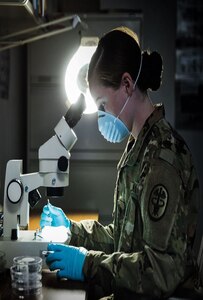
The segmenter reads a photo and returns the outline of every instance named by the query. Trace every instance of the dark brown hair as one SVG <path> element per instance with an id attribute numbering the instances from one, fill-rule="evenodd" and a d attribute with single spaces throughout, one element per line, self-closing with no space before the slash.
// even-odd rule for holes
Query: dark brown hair
<path id="1" fill-rule="evenodd" d="M 148 51 L 141 52 L 137 35 L 133 31 L 126 27 L 119 27 L 105 34 L 100 40 L 97 48 L 90 61 L 88 73 L 88 81 L 91 85 L 92 80 L 96 80 L 103 85 L 107 87 L 111 87 L 115 89 L 119 88 L 122 76 L 124 72 L 128 72 L 131 76 L 133 80 L 136 80 L 141 60 L 141 54 L 142 56 L 142 66 L 139 78 L 138 77 L 137 85 L 141 91 L 146 91 L 147 89 L 156 90 L 160 87 L 162 74 L 162 57 L 156 52 L 149 53 Z"/>

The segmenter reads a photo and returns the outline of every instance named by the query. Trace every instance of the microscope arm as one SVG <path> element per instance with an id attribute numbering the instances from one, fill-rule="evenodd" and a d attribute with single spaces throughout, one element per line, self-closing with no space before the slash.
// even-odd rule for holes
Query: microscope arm
<path id="1" fill-rule="evenodd" d="M 47 188 L 48 191 L 52 193 L 50 196 L 56 195 L 57 190 L 57 196 L 60 196 L 64 186 L 68 186 L 69 182 L 69 162 L 70 154 L 67 149 L 71 148 L 77 140 L 75 133 L 70 128 L 64 118 L 62 118 L 57 125 L 55 129 L 56 134 L 40 147 L 38 155 L 39 157 L 39 172 L 27 174 L 22 174 L 22 160 L 11 160 L 7 163 L 4 196 L 4 220 L 3 233 L 4 237 L 11 237 L 14 239 L 18 239 L 18 232 L 20 228 L 27 228 L 29 223 L 29 205 L 32 207 L 39 201 L 41 197 L 37 189 L 42 186 Z"/>
<path id="2" fill-rule="evenodd" d="M 3 233 L 4 237 L 18 236 L 19 227 L 27 228 L 29 221 L 29 202 L 30 192 L 36 189 L 43 184 L 43 180 L 42 176 L 38 173 L 22 174 L 22 160 L 10 160 L 7 164 L 6 170 L 6 174 L 4 196 L 4 222 Z"/>

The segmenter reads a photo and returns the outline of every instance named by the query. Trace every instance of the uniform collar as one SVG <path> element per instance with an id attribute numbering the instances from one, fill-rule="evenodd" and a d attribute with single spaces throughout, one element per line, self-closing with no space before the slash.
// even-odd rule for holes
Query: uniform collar
<path id="1" fill-rule="evenodd" d="M 136 140 L 134 138 L 132 135 L 130 136 L 123 154 L 120 160 L 118 165 L 118 169 L 123 167 L 125 165 L 134 165 L 136 161 L 139 154 L 139 152 L 149 132 L 155 123 L 157 123 L 159 120 L 164 118 L 165 114 L 165 110 L 163 104 L 159 103 L 154 105 L 154 110 L 146 120 Z"/>

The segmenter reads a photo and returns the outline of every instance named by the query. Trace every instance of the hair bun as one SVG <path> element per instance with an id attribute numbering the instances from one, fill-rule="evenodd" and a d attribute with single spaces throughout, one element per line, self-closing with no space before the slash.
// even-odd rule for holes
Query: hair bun
<path id="1" fill-rule="evenodd" d="M 143 91 L 150 89 L 154 91 L 158 90 L 161 84 L 163 67 L 162 59 L 161 55 L 157 52 L 155 51 L 150 53 L 147 51 L 142 52 L 143 58 L 142 67 L 138 83 L 138 87 Z"/>

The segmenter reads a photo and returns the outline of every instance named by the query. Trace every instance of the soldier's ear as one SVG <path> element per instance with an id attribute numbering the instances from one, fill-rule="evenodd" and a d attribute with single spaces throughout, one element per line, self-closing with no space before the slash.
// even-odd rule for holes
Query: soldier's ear
<path id="1" fill-rule="evenodd" d="M 131 76 L 128 72 L 124 72 L 126 73 L 123 73 L 122 77 L 121 82 L 122 87 L 126 89 L 125 90 L 128 95 L 128 96 L 132 96 L 131 95 L 133 91 L 133 81 Z"/>

